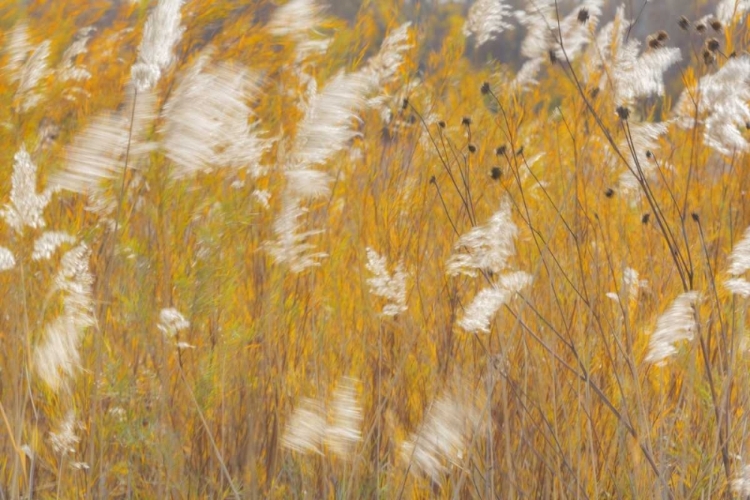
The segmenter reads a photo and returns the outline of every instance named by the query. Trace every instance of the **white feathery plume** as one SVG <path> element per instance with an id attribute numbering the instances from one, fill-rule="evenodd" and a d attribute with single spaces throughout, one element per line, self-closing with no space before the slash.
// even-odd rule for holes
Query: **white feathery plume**
<path id="1" fill-rule="evenodd" d="M 699 82 L 697 88 L 685 89 L 676 106 L 678 123 L 685 128 L 693 128 L 696 115 L 696 100 L 698 120 L 704 123 L 704 140 L 707 145 L 719 153 L 729 155 L 750 150 L 750 145 L 740 130 L 745 128 L 745 124 L 750 120 L 750 107 L 747 103 L 750 98 L 750 57 L 744 55 L 736 58 L 729 59 L 718 72 L 704 76 Z"/>
<path id="2" fill-rule="evenodd" d="M 651 335 L 648 352 L 645 358 L 645 362 L 661 364 L 670 356 L 676 353 L 677 349 L 674 344 L 680 341 L 692 339 L 697 329 L 694 307 L 700 298 L 700 294 L 696 291 L 691 291 L 682 294 L 676 298 L 669 308 L 657 319 L 656 329 Z"/>
<path id="3" fill-rule="evenodd" d="M 50 258 L 60 246 L 66 243 L 74 244 L 77 240 L 72 236 L 64 232 L 52 231 L 45 231 L 40 237 L 35 240 L 32 255 L 32 260 L 46 260 Z"/>
<path id="4" fill-rule="evenodd" d="M 160 311 L 159 320 L 157 327 L 167 338 L 173 338 L 177 333 L 190 327 L 189 321 L 175 308 L 165 308 Z"/>
<path id="5" fill-rule="evenodd" d="M 505 304 L 517 293 L 531 284 L 533 278 L 527 273 L 520 271 L 505 274 L 500 277 L 499 282 L 481 290 L 475 297 L 469 306 L 465 309 L 463 317 L 458 321 L 458 325 L 468 333 L 488 333 L 490 328 L 490 322 L 501 306 Z"/>
<path id="6" fill-rule="evenodd" d="M 749 10 L 750 10 L 750 0 L 722 0 L 716 8 L 716 18 L 726 26 L 732 25 L 733 21 Z"/>
<path id="7" fill-rule="evenodd" d="M 322 454 L 323 444 L 335 455 L 345 459 L 349 457 L 354 446 L 362 440 L 361 428 L 363 420 L 361 407 L 357 396 L 355 379 L 345 378 L 343 382 L 338 384 L 333 396 L 333 401 L 327 412 L 323 401 L 304 398 L 300 406 L 295 409 L 282 437 L 282 446 L 301 453 L 312 453 Z"/>
<path id="8" fill-rule="evenodd" d="M 620 142 L 620 149 L 624 152 L 629 168 L 621 174 L 618 184 L 622 191 L 631 194 L 637 194 L 641 192 L 638 180 L 634 172 L 638 173 L 638 166 L 647 180 L 651 180 L 653 176 L 658 170 L 659 166 L 664 169 L 669 167 L 663 164 L 657 165 L 653 154 L 659 151 L 659 138 L 668 132 L 668 122 L 629 122 L 628 125 L 632 146 L 635 151 L 635 158 L 627 138 Z M 620 159 L 613 154 L 609 154 L 610 162 L 614 165 L 619 164 Z"/>
<path id="9" fill-rule="evenodd" d="M 300 231 L 301 223 L 299 219 L 308 211 L 304 208 L 299 206 L 298 201 L 285 198 L 283 204 L 281 212 L 274 222 L 274 232 L 276 236 L 276 240 L 272 242 L 266 242 L 265 247 L 274 258 L 276 263 L 287 264 L 294 273 L 299 273 L 310 267 L 318 266 L 320 259 L 327 257 L 327 254 L 320 252 L 309 252 L 315 247 L 305 241 L 310 237 L 318 234 L 322 231 Z"/>
<path id="10" fill-rule="evenodd" d="M 526 11 L 516 11 L 516 19 L 527 28 L 527 35 L 522 44 L 521 51 L 523 55 L 531 59 L 547 59 L 553 52 L 558 59 L 563 59 L 566 53 L 571 61 L 575 59 L 583 47 L 592 40 L 594 30 L 602 13 L 603 0 L 589 0 L 579 3 L 575 10 L 561 19 L 558 27 L 557 13 L 554 0 L 530 0 Z M 579 13 L 584 10 L 589 14 L 585 22 L 579 21 Z M 560 44 L 559 33 L 562 33 L 563 48 Z"/>
<path id="11" fill-rule="evenodd" d="M 372 88 L 378 89 L 389 82 L 395 75 L 402 63 L 404 58 L 403 53 L 411 47 L 409 39 L 409 28 L 412 24 L 408 21 L 390 32 L 381 45 L 380 51 L 374 56 L 368 59 L 366 66 L 362 69 L 362 74 L 367 77 Z"/>
<path id="12" fill-rule="evenodd" d="M 359 134 L 352 129 L 352 122 L 358 119 L 355 111 L 364 107 L 366 94 L 369 87 L 368 79 L 359 73 L 348 74 L 341 72 L 325 85 L 322 91 L 314 95 L 309 102 L 304 116 L 299 125 L 292 149 L 292 169 L 324 164 L 336 153 L 343 149 L 351 139 Z"/>
<path id="13" fill-rule="evenodd" d="M 18 23 L 8 34 L 8 43 L 5 50 L 8 54 L 8 59 L 5 66 L 6 71 L 9 73 L 9 79 L 12 84 L 21 78 L 21 69 L 27 57 L 28 53 L 31 49 L 31 44 L 29 40 L 28 27 L 25 23 Z"/>
<path id="14" fill-rule="evenodd" d="M 24 112 L 34 107 L 41 99 L 41 95 L 34 91 L 40 82 L 48 73 L 47 59 L 50 52 L 50 41 L 44 41 L 35 48 L 24 64 L 20 71 L 19 83 L 17 89 L 14 99 L 19 101 L 19 111 Z"/>
<path id="15" fill-rule="evenodd" d="M 621 293 L 623 297 L 627 297 L 632 302 L 638 299 L 639 290 L 648 286 L 648 280 L 639 280 L 639 273 L 633 268 L 628 267 L 623 271 Z M 605 295 L 615 301 L 620 301 L 620 296 L 616 293 L 610 292 Z"/>
<path id="16" fill-rule="evenodd" d="M 131 73 L 135 86 L 139 92 L 152 89 L 158 82 L 163 71 L 169 67 L 173 60 L 173 49 L 182 36 L 184 29 L 180 24 L 182 0 L 159 0 L 146 21 L 141 43 L 139 49 L 138 59 L 131 69 Z"/>
<path id="17" fill-rule="evenodd" d="M 745 298 L 750 297 L 750 282 L 741 276 L 745 274 L 750 268 L 750 226 L 745 231 L 742 238 L 734 246 L 729 257 L 729 264 L 728 273 L 732 277 L 724 281 L 725 288 L 733 294 L 739 295 Z"/>
<path id="18" fill-rule="evenodd" d="M 499 210 L 492 216 L 487 224 L 473 228 L 467 233 L 461 236 L 459 240 L 454 246 L 454 254 L 447 260 L 447 271 L 449 275 L 454 276 L 460 274 L 475 276 L 481 270 L 499 273 L 507 267 L 509 258 L 515 254 L 515 247 L 514 240 L 519 230 L 511 218 L 511 207 L 508 201 L 504 199 Z"/>
<path id="19" fill-rule="evenodd" d="M 225 64 L 215 64 L 208 66 L 208 59 L 205 55 L 187 72 L 180 79 L 163 110 L 162 143 L 168 157 L 175 165 L 172 176 L 179 179 L 214 168 L 246 168 L 253 177 L 261 174 L 260 159 L 270 144 L 258 137 L 255 124 L 248 124 L 248 119 L 254 116 L 246 101 L 258 94 L 257 78 L 246 70 Z"/>
<path id="20" fill-rule="evenodd" d="M 730 278 L 722 282 L 727 290 L 734 295 L 738 295 L 744 298 L 750 297 L 750 282 L 743 278 Z"/>
<path id="21" fill-rule="evenodd" d="M 744 232 L 742 238 L 734 246 L 729 257 L 729 264 L 728 273 L 733 276 L 741 276 L 750 269 L 750 226 L 748 226 Z"/>
<path id="22" fill-rule="evenodd" d="M 596 45 L 601 55 L 601 65 L 607 67 L 603 69 L 598 87 L 602 90 L 607 84 L 613 87 L 615 105 L 627 105 L 637 98 L 664 94 L 663 74 L 668 68 L 681 60 L 680 50 L 676 48 L 659 48 L 639 54 L 640 42 L 631 38 L 626 40 L 629 24 L 624 15 L 624 7 L 618 7 L 615 19 L 601 30 L 597 38 Z"/>
<path id="23" fill-rule="evenodd" d="M 330 44 L 330 39 L 313 38 L 311 35 L 323 20 L 322 16 L 323 8 L 316 0 L 292 0 L 275 10 L 267 26 L 271 33 L 277 36 L 288 36 L 296 42 L 296 65 L 300 65 L 312 54 L 325 52 Z"/>
<path id="24" fill-rule="evenodd" d="M 91 252 L 86 245 L 82 243 L 62 256 L 60 269 L 55 277 L 53 292 L 58 291 L 63 294 L 63 313 L 45 327 L 45 334 L 40 344 L 36 345 L 33 353 L 34 369 L 38 376 L 55 392 L 75 375 L 80 365 L 79 345 L 85 329 L 96 324 L 93 313 L 92 290 L 93 278 L 89 271 L 88 260 Z"/>
<path id="25" fill-rule="evenodd" d="M 57 70 L 57 74 L 62 81 L 83 81 L 88 80 L 91 76 L 90 72 L 84 68 L 74 64 L 77 56 L 87 53 L 87 45 L 89 41 L 91 33 L 96 29 L 92 27 L 84 27 L 78 31 L 72 44 L 63 53 L 61 65 Z"/>
<path id="26" fill-rule="evenodd" d="M 329 450 L 339 457 L 346 457 L 350 455 L 354 446 L 362 440 L 361 428 L 363 420 L 362 409 L 359 403 L 355 386 L 356 380 L 347 377 L 339 383 L 334 393 L 330 413 L 331 422 L 327 427 L 325 433 L 325 443 Z"/>
<path id="27" fill-rule="evenodd" d="M 736 472 L 734 477 L 731 482 L 731 490 L 738 498 L 745 499 L 750 497 L 750 464 L 746 464 L 739 468 Z"/>
<path id="28" fill-rule="evenodd" d="M 533 86 L 538 85 L 538 81 L 536 78 L 546 59 L 540 57 L 526 61 L 516 74 L 510 84 L 511 89 L 518 93 L 522 93 L 528 90 Z"/>
<path id="29" fill-rule="evenodd" d="M 144 141 L 147 126 L 151 123 L 155 116 L 154 112 L 156 101 L 153 92 L 140 91 L 135 98 L 135 109 L 133 110 L 133 91 L 126 93 L 131 97 L 126 101 L 123 111 L 119 114 L 102 114 L 95 118 L 73 141 L 66 151 L 67 163 L 65 169 L 53 175 L 49 181 L 53 186 L 84 194 L 101 192 L 103 181 L 117 178 L 124 172 L 126 155 L 128 160 L 128 168 L 136 166 L 140 157 L 152 148 L 152 145 Z M 131 128 L 131 113 L 133 118 Z"/>
<path id="30" fill-rule="evenodd" d="M 80 442 L 80 438 L 76 434 L 76 430 L 79 425 L 76 421 L 74 411 L 70 410 L 60 424 L 57 431 L 50 433 L 49 438 L 53 449 L 58 455 L 75 454 L 76 451 L 75 446 Z"/>
<path id="31" fill-rule="evenodd" d="M 382 316 L 395 316 L 407 310 L 406 301 L 406 273 L 401 262 L 398 264 L 392 275 L 388 270 L 386 258 L 381 256 L 371 248 L 367 248 L 367 258 L 368 256 L 367 269 L 374 275 L 367 280 L 370 287 L 370 292 L 389 301 L 383 309 Z"/>
<path id="32" fill-rule="evenodd" d="M 466 21 L 463 28 L 463 32 L 466 37 L 475 36 L 475 47 L 479 47 L 484 44 L 494 39 L 504 31 L 514 30 L 514 26 L 505 20 L 511 15 L 511 7 L 505 4 L 505 0 L 476 0 L 469 10 Z"/>
<path id="33" fill-rule="evenodd" d="M 23 144 L 20 149 L 14 156 L 14 163 L 10 198 L 10 202 L 0 212 L 0 216 L 18 233 L 22 233 L 24 228 L 43 228 L 45 224 L 43 216 L 43 212 L 50 200 L 54 190 L 49 188 L 38 194 L 36 189 L 37 179 L 37 168 Z"/>
<path id="34" fill-rule="evenodd" d="M 10 270 L 14 267 L 16 263 L 15 258 L 12 252 L 8 249 L 4 247 L 0 247 L 0 271 Z"/>
<path id="35" fill-rule="evenodd" d="M 322 444 L 327 428 L 323 405 L 318 401 L 306 398 L 304 398 L 300 406 L 295 409 L 282 437 L 282 446 L 301 453 L 312 453 L 322 454 Z"/>
<path id="36" fill-rule="evenodd" d="M 401 456 L 403 460 L 413 465 L 411 469 L 413 473 L 421 472 L 431 477 L 434 482 L 440 484 L 443 475 L 448 471 L 449 466 L 461 466 L 464 456 L 474 434 L 478 431 L 482 422 L 481 413 L 475 402 L 471 401 L 467 396 L 468 401 L 458 401 L 444 394 L 439 397 L 428 411 L 422 424 L 417 432 L 411 435 L 410 439 L 401 445 Z"/>

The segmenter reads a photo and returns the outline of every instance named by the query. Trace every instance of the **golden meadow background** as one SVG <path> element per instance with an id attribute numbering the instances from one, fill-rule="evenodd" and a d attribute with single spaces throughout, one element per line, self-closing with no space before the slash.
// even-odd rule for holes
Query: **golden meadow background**
<path id="1" fill-rule="evenodd" d="M 680 11 L 660 19 L 679 38 L 682 61 L 672 66 L 663 95 L 622 96 L 639 72 L 614 77 L 614 55 L 630 41 L 616 35 L 566 57 L 553 42 L 542 54 L 535 83 L 513 80 L 522 60 L 502 65 L 464 34 L 468 6 L 372 1 L 316 12 L 312 2 L 292 2 L 315 13 L 309 26 L 300 11 L 279 25 L 279 1 L 187 1 L 180 6 L 180 35 L 152 88 L 135 91 L 130 70 L 143 59 L 145 27 L 157 4 L 101 1 L 22 2 L 1 7 L 0 169 L 4 214 L 0 243 L 14 258 L 0 274 L 0 403 L 0 485 L 3 498 L 738 498 L 748 494 L 748 367 L 745 297 L 727 290 L 729 254 L 749 223 L 747 157 L 740 146 L 718 151 L 704 118 L 722 108 L 722 94 L 750 98 L 744 60 L 748 34 L 741 16 L 699 33 L 693 14 L 686 32 L 677 27 Z M 508 294 L 496 314 L 490 305 L 486 333 L 461 326 L 473 299 L 499 278 L 490 265 L 466 274 L 448 273 L 452 256 L 472 254 L 459 239 L 499 212 L 507 216 L 485 244 L 504 237 L 508 272 L 526 272 L 531 282 Z M 40 222 L 12 226 L 15 202 L 55 186 Z M 654 331 L 686 336 L 661 363 L 652 362 Z M 700 107 L 700 82 L 734 61 L 739 66 Z M 201 135 L 201 119 L 214 124 L 229 108 L 247 111 L 218 132 Z M 33 253 L 46 230 L 68 234 L 43 259 Z M 37 165 L 37 179 L 12 193 L 14 167 Z M 692 290 L 699 298 L 658 324 L 677 298 Z M 728 127 L 745 140 L 743 107 L 736 103 Z M 578 24 L 590 43 L 606 23 L 592 18 Z M 324 161 L 304 164 L 314 141 L 322 143 Z M 577 16 L 588 3 L 561 6 L 558 17 Z M 227 159 L 232 143 L 240 145 L 255 156 Z M 640 38 L 637 55 L 666 49 L 649 43 Z M 190 79 L 191 72 L 213 75 L 204 89 Z M 403 37 L 392 48 L 381 44 L 399 28 Z M 382 314 L 395 296 L 395 314 Z M 125 132 L 123 143 L 104 131 Z"/>

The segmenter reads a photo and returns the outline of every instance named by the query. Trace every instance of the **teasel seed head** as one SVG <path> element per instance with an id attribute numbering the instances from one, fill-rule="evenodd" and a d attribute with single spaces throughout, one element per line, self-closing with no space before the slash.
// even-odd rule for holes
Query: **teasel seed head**
<path id="1" fill-rule="evenodd" d="M 492 179 L 494 180 L 498 180 L 500 179 L 502 175 L 502 171 L 500 167 L 496 166 L 491 169 L 490 174 Z"/>
<path id="2" fill-rule="evenodd" d="M 590 17 L 588 9 L 584 8 L 582 8 L 578 11 L 578 14 L 577 18 L 580 23 L 584 24 L 588 21 Z"/>

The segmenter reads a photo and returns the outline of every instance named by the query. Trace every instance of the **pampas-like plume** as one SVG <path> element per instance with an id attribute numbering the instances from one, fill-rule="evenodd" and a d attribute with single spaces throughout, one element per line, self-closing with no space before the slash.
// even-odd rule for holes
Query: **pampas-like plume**
<path id="1" fill-rule="evenodd" d="M 744 465 L 738 469 L 731 483 L 731 490 L 738 498 L 745 499 L 750 497 L 750 465 Z"/>
<path id="2" fill-rule="evenodd" d="M 494 39 L 504 31 L 512 30 L 515 27 L 506 21 L 511 13 L 511 7 L 506 5 L 504 0 L 476 0 L 469 10 L 467 18 L 463 28 L 463 32 L 466 37 L 475 36 L 475 47 L 479 47 L 484 44 Z"/>
<path id="3" fill-rule="evenodd" d="M 32 253 L 32 260 L 48 260 L 60 246 L 66 243 L 76 243 L 76 238 L 64 232 L 50 231 L 45 231 L 40 237 L 35 240 L 34 245 L 34 249 Z"/>
<path id="4" fill-rule="evenodd" d="M 750 9 L 750 0 L 722 0 L 716 8 L 716 17 L 720 22 L 726 26 L 730 26 L 732 22 Z"/>
<path id="5" fill-rule="evenodd" d="M 117 114 L 104 114 L 97 117 L 78 135 L 67 149 L 67 164 L 64 170 L 53 175 L 50 180 L 52 186 L 84 194 L 100 194 L 103 188 L 102 181 L 118 178 L 124 172 L 126 155 L 128 159 L 128 167 L 133 167 L 141 156 L 153 147 L 143 140 L 147 126 L 154 119 L 155 97 L 152 92 L 138 92 L 133 110 L 132 96 L 135 94 L 130 90 L 131 99 L 126 100 L 123 113 Z"/>
<path id="6" fill-rule="evenodd" d="M 182 36 L 184 29 L 180 24 L 182 0 L 159 0 L 156 6 L 150 14 L 146 22 L 141 43 L 139 49 L 138 59 L 131 69 L 133 81 L 139 92 L 152 89 L 159 80 L 163 71 L 169 67 L 173 59 L 173 49 Z"/>
<path id="7" fill-rule="evenodd" d="M 463 318 L 458 321 L 458 325 L 469 333 L 489 332 L 490 322 L 501 306 L 505 304 L 517 293 L 531 284 L 532 276 L 524 272 L 519 271 L 500 276 L 499 284 L 494 284 L 482 290 L 477 294 L 472 302 L 466 309 Z"/>
<path id="8" fill-rule="evenodd" d="M 223 64 L 208 65 L 208 59 L 205 55 L 188 71 L 181 77 L 164 108 L 162 115 L 164 120 L 161 128 L 164 138 L 162 143 L 168 157 L 175 165 L 171 176 L 180 179 L 214 167 L 245 168 L 254 177 L 261 174 L 260 159 L 269 146 L 268 142 L 258 137 L 255 124 L 248 124 L 248 119 L 254 116 L 246 101 L 258 93 L 257 78 L 244 69 Z"/>
<path id="9" fill-rule="evenodd" d="M 460 466 L 472 437 L 478 431 L 482 421 L 479 407 L 472 401 L 458 401 L 446 395 L 442 395 L 436 400 L 428 411 L 423 423 L 419 430 L 403 443 L 401 449 L 401 456 L 403 460 L 413 465 L 411 470 L 415 472 L 419 471 L 430 476 L 435 483 L 439 484 L 443 475 L 448 471 L 449 465 Z"/>
<path id="10" fill-rule="evenodd" d="M 77 424 L 74 411 L 70 409 L 55 432 L 50 432 L 49 438 L 53 449 L 58 455 L 75 454 L 75 446 L 79 443 L 80 439 L 76 433 Z"/>
<path id="11" fill-rule="evenodd" d="M 750 145 L 741 131 L 750 120 L 750 107 L 747 103 L 750 98 L 750 57 L 742 56 L 728 60 L 720 70 L 715 73 L 707 75 L 700 79 L 697 88 L 685 89 L 676 106 L 678 123 L 685 128 L 695 127 L 696 103 L 698 119 L 704 123 L 704 140 L 707 145 L 719 153 L 729 155 L 750 150 Z"/>
<path id="12" fill-rule="evenodd" d="M 34 91 L 39 83 L 48 73 L 47 59 L 50 52 L 50 41 L 45 41 L 38 45 L 25 62 L 20 71 L 18 87 L 14 98 L 17 108 L 20 112 L 24 112 L 34 107 L 41 99 L 41 95 Z"/>
<path id="13" fill-rule="evenodd" d="M 642 193 L 637 176 L 643 175 L 646 180 L 652 180 L 658 170 L 658 166 L 652 155 L 660 150 L 659 138 L 667 132 L 669 123 L 663 122 L 658 123 L 646 122 L 628 124 L 631 143 L 625 138 L 620 144 L 620 150 L 626 152 L 625 156 L 629 168 L 620 175 L 618 185 L 623 192 L 634 196 Z M 613 154 L 609 154 L 610 164 L 615 165 L 619 164 L 620 159 Z M 668 168 L 663 163 L 660 168 Z M 634 151 L 633 153 L 630 148 L 631 144 Z"/>
<path id="14" fill-rule="evenodd" d="M 496 273 L 503 271 L 508 266 L 508 259 L 515 254 L 515 246 L 514 242 L 518 229 L 511 217 L 511 207 L 508 201 L 504 199 L 499 210 L 492 216 L 487 224 L 473 228 L 467 233 L 462 235 L 454 247 L 455 252 L 447 261 L 448 274 L 452 276 L 463 274 L 470 276 L 476 276 L 479 271 L 489 271 Z"/>
<path id="15" fill-rule="evenodd" d="M 173 338 L 177 333 L 190 327 L 189 321 L 175 308 L 165 308 L 160 311 L 159 320 L 157 327 L 167 338 Z"/>
<path id="16" fill-rule="evenodd" d="M 8 249 L 4 247 L 0 247 L 0 271 L 3 271 L 11 269 L 15 266 L 16 262 L 13 253 Z"/>
<path id="17" fill-rule="evenodd" d="M 682 340 L 691 340 L 697 330 L 694 307 L 700 297 L 699 292 L 691 291 L 682 294 L 676 298 L 672 304 L 657 320 L 656 329 L 650 339 L 648 352 L 645 358 L 646 362 L 659 364 L 677 352 L 674 344 Z"/>
<path id="18" fill-rule="evenodd" d="M 7 61 L 5 67 L 10 82 L 14 83 L 21 78 L 21 69 L 27 57 L 28 53 L 31 49 L 28 32 L 28 26 L 24 23 L 19 23 L 7 34 L 8 40 L 5 51 L 8 55 Z"/>
<path id="19" fill-rule="evenodd" d="M 380 51 L 368 60 L 362 74 L 369 78 L 372 89 L 378 89 L 390 81 L 394 76 L 403 62 L 403 53 L 411 47 L 409 40 L 409 28 L 412 24 L 408 22 L 403 24 L 399 27 L 391 31 L 381 45 Z"/>
<path id="20" fill-rule="evenodd" d="M 267 26 L 271 33 L 278 36 L 289 36 L 296 42 L 296 63 L 301 64 L 310 54 L 326 52 L 331 39 L 315 39 L 310 35 L 323 20 L 321 14 L 324 9 L 316 0 L 292 0 L 286 4 L 277 8 Z"/>
<path id="21" fill-rule="evenodd" d="M 297 200 L 286 198 L 283 202 L 281 213 L 274 222 L 275 241 L 266 243 L 265 247 L 274 258 L 275 262 L 289 265 L 292 272 L 299 273 L 310 267 L 318 266 L 320 260 L 328 255 L 321 252 L 309 252 L 314 248 L 312 244 L 305 242 L 310 237 L 320 233 L 320 231 L 301 231 L 300 217 L 307 213 L 307 209 L 300 207 Z"/>
<path id="22" fill-rule="evenodd" d="M 369 89 L 369 81 L 365 76 L 357 73 L 348 74 L 341 72 L 325 85 L 322 91 L 314 95 L 308 103 L 305 115 L 299 125 L 291 153 L 292 157 L 291 169 L 297 169 L 326 163 L 333 155 L 343 149 L 351 139 L 359 134 L 352 128 L 352 122 L 358 119 L 355 111 L 364 107 L 366 94 Z"/>
<path id="23" fill-rule="evenodd" d="M 583 47 L 592 40 L 592 35 L 602 11 L 603 0 L 587 0 L 577 5 L 576 10 L 561 18 L 558 27 L 557 14 L 554 0 L 529 0 L 526 12 L 517 10 L 516 15 L 519 22 L 527 28 L 527 34 L 522 44 L 521 53 L 531 59 L 547 59 L 552 52 L 560 60 L 564 59 L 566 54 L 571 61 L 577 57 Z M 581 22 L 579 18 L 581 10 L 585 10 L 588 16 L 586 22 Z M 562 45 L 561 47 L 560 32 L 562 36 Z"/>
<path id="24" fill-rule="evenodd" d="M 729 256 L 729 267 L 727 272 L 732 277 L 724 281 L 724 285 L 731 293 L 746 297 L 750 297 L 750 283 L 746 279 L 742 277 L 750 268 L 750 227 L 747 227 L 740 241 L 735 244 Z"/>
<path id="25" fill-rule="evenodd" d="M 322 454 L 323 444 L 333 453 L 341 458 L 349 457 L 354 446 L 361 441 L 362 410 L 357 398 L 356 387 L 356 379 L 346 378 L 337 386 L 333 396 L 333 401 L 327 413 L 324 404 L 320 400 L 304 399 L 302 403 L 293 413 L 282 438 L 282 445 L 288 448 L 301 453 L 308 453 L 312 452 Z"/>
<path id="26" fill-rule="evenodd" d="M 615 19 L 601 30 L 597 38 L 596 45 L 597 49 L 601 55 L 601 64 L 606 67 L 602 72 L 598 87 L 602 89 L 607 85 L 611 85 L 614 93 L 614 101 L 617 106 L 627 105 L 637 98 L 664 94 L 663 74 L 668 68 L 681 60 L 680 50 L 676 48 L 660 48 L 639 54 L 640 43 L 632 38 L 626 39 L 630 24 L 624 16 L 624 7 L 619 7 Z"/>
<path id="27" fill-rule="evenodd" d="M 371 248 L 367 248 L 367 258 L 368 256 L 367 269 L 374 275 L 367 280 L 372 293 L 389 301 L 383 309 L 382 316 L 394 316 L 406 310 L 406 275 L 402 263 L 398 264 L 392 275 L 387 268 L 387 261 Z"/>
<path id="28" fill-rule="evenodd" d="M 38 194 L 36 189 L 37 177 L 37 166 L 33 163 L 29 154 L 24 145 L 15 155 L 11 185 L 10 202 L 0 211 L 0 215 L 10 227 L 18 233 L 22 233 L 25 228 L 43 228 L 45 224 L 43 216 L 43 212 L 50 200 L 54 190 L 49 188 Z"/>
<path id="29" fill-rule="evenodd" d="M 53 291 L 63 293 L 63 309 L 61 315 L 45 327 L 45 334 L 41 343 L 35 347 L 33 355 L 35 372 L 55 393 L 69 380 L 74 376 L 80 364 L 79 344 L 85 329 L 96 324 L 93 313 L 92 292 L 93 278 L 89 270 L 88 261 L 91 252 L 86 245 L 81 243 L 63 256 L 60 269 L 55 277 Z"/>

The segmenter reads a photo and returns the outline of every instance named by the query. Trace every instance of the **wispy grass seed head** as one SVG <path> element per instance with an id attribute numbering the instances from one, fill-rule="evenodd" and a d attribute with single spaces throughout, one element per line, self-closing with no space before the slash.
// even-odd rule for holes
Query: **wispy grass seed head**
<path id="1" fill-rule="evenodd" d="M 698 327 L 695 317 L 695 307 L 701 295 L 696 291 L 689 291 L 678 296 L 670 306 L 657 320 L 656 329 L 651 335 L 648 352 L 645 358 L 645 362 L 660 364 L 678 351 L 675 345 L 679 341 L 692 339 Z"/>

